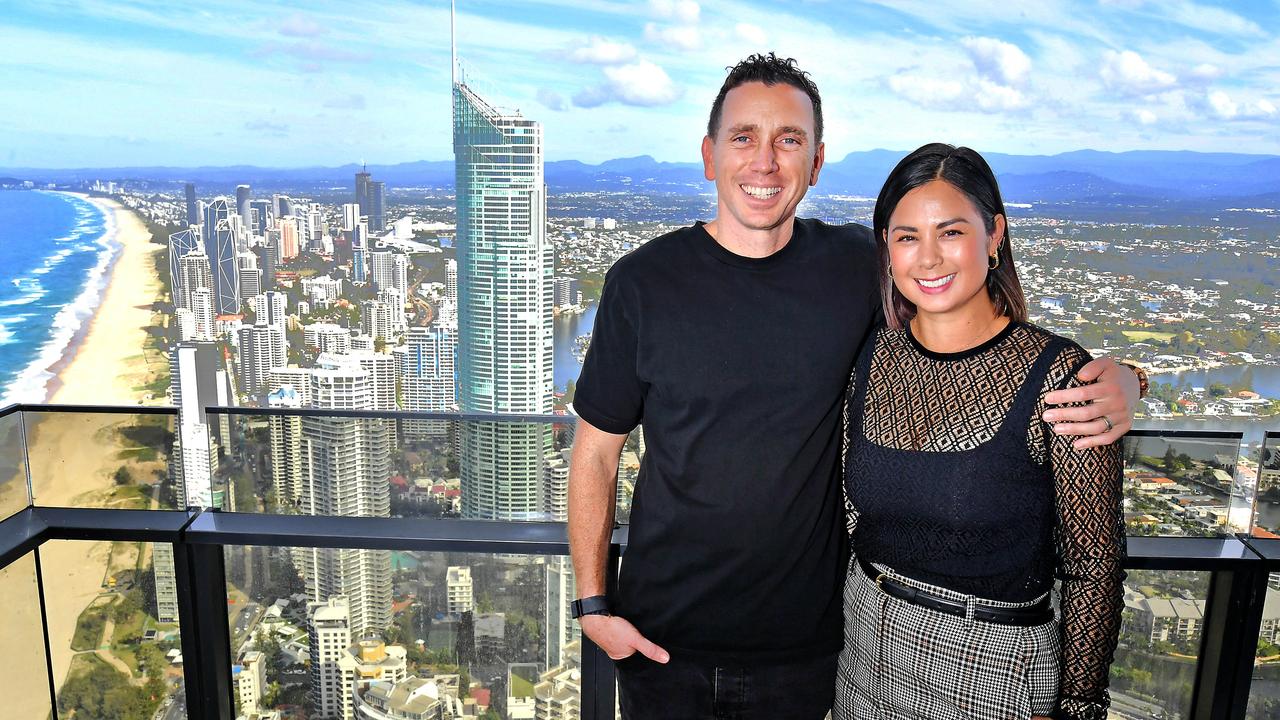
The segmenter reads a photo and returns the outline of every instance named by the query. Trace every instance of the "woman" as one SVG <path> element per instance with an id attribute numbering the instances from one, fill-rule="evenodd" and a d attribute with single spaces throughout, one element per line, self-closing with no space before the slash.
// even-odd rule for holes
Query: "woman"
<path id="1" fill-rule="evenodd" d="M 1079 450 L 1041 421 L 1044 393 L 1072 385 L 1076 369 L 1090 358 L 1077 344 L 1026 323 L 1026 303 L 1014 266 L 1005 211 L 994 175 L 982 157 L 970 149 L 931 143 L 902 159 L 883 186 L 873 214 L 887 327 L 874 330 L 855 366 L 846 408 L 845 482 L 855 557 L 845 589 L 846 640 L 838 676 L 835 718 L 1105 718 L 1108 674 L 1121 621 L 1124 536 L 1121 514 L 1121 459 L 1118 445 Z M 1056 575 L 1063 581 L 1056 621 L 1049 595 Z"/>

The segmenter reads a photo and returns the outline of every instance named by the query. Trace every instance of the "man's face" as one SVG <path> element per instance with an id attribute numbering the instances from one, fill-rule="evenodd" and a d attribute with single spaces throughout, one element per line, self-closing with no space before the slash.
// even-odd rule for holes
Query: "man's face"
<path id="1" fill-rule="evenodd" d="M 770 230 L 792 221 L 796 207 L 809 187 L 816 184 L 823 161 L 823 146 L 813 137 L 815 125 L 812 102 L 802 90 L 787 84 L 768 85 L 752 81 L 730 90 L 725 97 L 720 124 L 715 137 L 704 138 L 702 149 L 705 177 L 716 182 L 719 210 L 718 223 L 731 223 L 743 230 Z"/>

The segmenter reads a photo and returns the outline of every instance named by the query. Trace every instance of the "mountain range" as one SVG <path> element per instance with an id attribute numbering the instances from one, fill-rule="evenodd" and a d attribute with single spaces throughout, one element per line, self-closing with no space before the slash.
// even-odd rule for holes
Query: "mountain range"
<path id="1" fill-rule="evenodd" d="M 1082 150 L 1052 155 L 1014 155 L 991 153 L 984 155 L 998 175 L 1006 200 L 1013 202 L 1047 202 L 1259 198 L 1272 201 L 1280 197 L 1280 156 L 1182 151 L 1135 151 L 1119 153 Z M 236 184 L 248 183 L 258 190 L 280 189 L 337 190 L 351 187 L 357 164 L 334 167 L 271 168 L 251 166 L 199 167 L 137 167 L 62 169 L 0 168 L 0 174 L 37 182 L 72 183 L 96 180 L 143 180 L 161 184 L 195 182 L 202 193 L 233 191 Z M 572 159 L 545 163 L 546 182 L 553 193 L 594 191 L 615 192 L 635 191 L 698 194 L 712 191 L 699 162 L 663 162 L 644 155 L 589 164 Z M 850 153 L 841 159 L 826 163 L 816 191 L 832 194 L 875 196 L 888 173 L 905 152 L 873 150 Z M 452 189 L 454 173 L 453 160 L 367 166 L 370 173 L 393 189 L 406 187 Z"/>

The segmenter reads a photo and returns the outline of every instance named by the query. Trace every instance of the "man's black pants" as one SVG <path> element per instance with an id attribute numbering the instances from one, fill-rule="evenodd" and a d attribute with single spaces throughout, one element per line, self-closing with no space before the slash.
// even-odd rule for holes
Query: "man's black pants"
<path id="1" fill-rule="evenodd" d="M 776 720 L 783 718 L 798 720 L 822 720 L 833 704 L 838 653 L 791 662 L 745 666 L 735 665 L 723 666 L 673 655 L 667 664 L 659 664 L 637 653 L 616 663 L 623 720 Z"/>

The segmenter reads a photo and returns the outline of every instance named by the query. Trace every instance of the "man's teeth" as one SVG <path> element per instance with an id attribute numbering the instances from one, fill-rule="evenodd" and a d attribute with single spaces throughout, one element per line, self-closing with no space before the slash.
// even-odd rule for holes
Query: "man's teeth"
<path id="1" fill-rule="evenodd" d="M 743 190 L 750 195 L 759 199 L 767 199 L 780 192 L 782 188 L 778 187 L 761 187 L 742 185 Z"/>
<path id="2" fill-rule="evenodd" d="M 918 282 L 925 287 L 932 288 L 942 287 L 951 281 L 955 276 L 955 274 L 951 274 L 944 277 L 933 280 L 916 279 Z"/>

